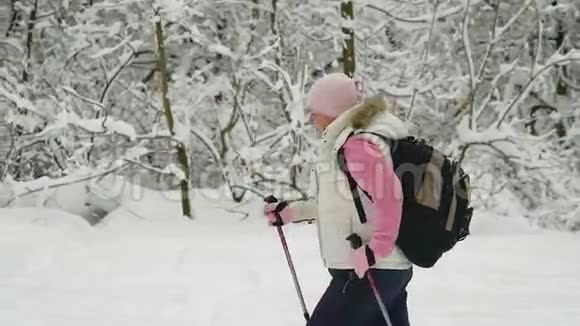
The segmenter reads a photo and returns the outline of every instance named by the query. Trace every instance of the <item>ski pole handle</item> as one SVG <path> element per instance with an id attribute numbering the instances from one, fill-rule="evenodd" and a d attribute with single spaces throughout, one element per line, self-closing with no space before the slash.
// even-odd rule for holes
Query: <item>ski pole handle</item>
<path id="1" fill-rule="evenodd" d="M 345 239 L 348 240 L 350 242 L 351 248 L 355 250 L 363 246 L 363 242 L 361 237 L 358 234 L 354 233 Z"/>
<path id="2" fill-rule="evenodd" d="M 279 203 L 275 209 L 274 211 L 274 215 L 276 219 L 276 221 L 272 224 L 275 226 L 280 227 L 284 225 L 284 223 L 280 214 L 281 211 L 288 206 L 288 203 L 284 201 L 280 203 L 278 200 L 275 196 L 271 195 L 270 195 L 263 199 L 267 203 L 276 203 L 279 202 Z"/>

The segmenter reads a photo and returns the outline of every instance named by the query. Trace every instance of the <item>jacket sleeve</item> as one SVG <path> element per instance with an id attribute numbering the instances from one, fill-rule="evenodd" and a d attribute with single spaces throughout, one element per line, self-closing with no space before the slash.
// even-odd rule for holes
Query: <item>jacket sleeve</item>
<path id="1" fill-rule="evenodd" d="M 398 235 L 402 213 L 403 196 L 400 182 L 394 171 L 392 160 L 387 150 L 381 151 L 375 143 L 361 136 L 354 135 L 348 139 L 344 145 L 344 151 L 347 167 L 358 186 L 364 190 L 370 195 L 375 214 L 375 221 L 372 227 L 372 235 L 368 245 L 377 261 L 391 254 Z"/>

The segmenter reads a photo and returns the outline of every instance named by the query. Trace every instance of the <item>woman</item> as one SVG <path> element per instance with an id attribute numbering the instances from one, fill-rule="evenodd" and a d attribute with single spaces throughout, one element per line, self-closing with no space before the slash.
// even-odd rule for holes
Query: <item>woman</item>
<path id="1" fill-rule="evenodd" d="M 315 201 L 291 202 L 280 213 L 283 223 L 288 223 L 306 219 L 316 219 L 321 253 L 325 266 L 329 269 L 332 279 L 312 315 L 309 326 L 365 325 L 386 325 L 368 281 L 367 276 L 370 270 L 389 314 L 393 326 L 408 326 L 407 297 L 406 287 L 412 276 L 412 265 L 395 244 L 401 219 L 403 197 L 399 181 L 393 170 L 393 166 L 388 145 L 379 135 L 393 140 L 408 136 L 404 123 L 389 112 L 387 103 L 380 97 L 363 100 L 361 83 L 343 74 L 336 73 L 325 76 L 314 84 L 308 95 L 308 108 L 311 114 L 313 123 L 322 133 L 323 145 L 320 160 L 316 165 L 317 197 Z M 339 167 L 337 157 L 339 150 L 343 153 L 347 167 L 361 192 L 366 221 L 360 217 L 353 201 L 346 177 Z M 264 213 L 272 225 L 276 219 L 274 211 L 279 204 L 267 204 Z M 362 238 L 363 246 L 353 250 L 347 238 L 354 233 Z"/>

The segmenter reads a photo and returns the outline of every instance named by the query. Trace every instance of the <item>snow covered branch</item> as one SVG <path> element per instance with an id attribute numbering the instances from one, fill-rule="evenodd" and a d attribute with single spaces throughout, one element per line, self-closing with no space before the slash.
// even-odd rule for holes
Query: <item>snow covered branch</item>
<path id="1" fill-rule="evenodd" d="M 549 63 L 542 67 L 523 87 L 520 92 L 503 111 L 500 115 L 500 117 L 497 122 L 497 127 L 500 128 L 507 116 L 513 108 L 521 103 L 530 90 L 532 85 L 536 80 L 539 77 L 545 72 L 554 67 L 572 62 L 580 62 L 580 51 L 572 51 L 567 56 L 563 57 L 556 55 L 551 59 Z"/>
<path id="2" fill-rule="evenodd" d="M 356 73 L 365 79 L 366 95 L 385 95 L 393 104 L 394 113 L 407 118 L 411 134 L 430 140 L 437 148 L 461 157 L 467 171 L 477 171 L 474 187 L 488 189 L 481 180 L 490 178 L 505 186 L 501 193 L 509 192 L 534 207 L 565 195 L 580 196 L 580 191 L 568 185 L 559 187 L 549 182 L 554 178 L 578 178 L 580 165 L 578 145 L 580 89 L 578 48 L 580 5 L 573 1 L 428 0 L 338 1 L 334 7 L 327 1 L 252 0 L 143 1 L 139 0 L 59 1 L 11 0 L 11 15 L 1 22 L 4 37 L 0 42 L 0 124 L 10 126 L 10 135 L 0 147 L 0 179 L 28 183 L 44 176 L 71 177 L 88 168 L 110 166 L 118 160 L 145 173 L 164 176 L 143 181 L 153 188 L 165 187 L 164 182 L 178 178 L 184 199 L 190 187 L 229 187 L 235 201 L 252 192 L 260 195 L 280 187 L 299 197 L 304 195 L 311 165 L 319 159 L 319 135 L 311 127 L 305 107 L 305 94 L 319 76 L 338 71 L 353 73 L 356 58 Z M 479 194 L 482 201 L 493 203 L 495 194 Z M 36 20 L 29 19 L 36 6 Z"/>
<path id="3" fill-rule="evenodd" d="M 426 71 L 427 61 L 429 57 L 430 49 L 433 37 L 435 23 L 440 2 L 439 0 L 436 0 L 433 11 L 433 15 L 430 26 L 428 39 L 426 43 L 423 51 L 423 55 L 421 64 L 421 68 L 417 80 L 418 81 L 422 79 Z M 411 120 L 413 110 L 416 98 L 418 92 L 418 88 L 414 86 L 413 94 L 411 98 L 411 103 L 407 115 L 407 120 Z M 469 0 L 468 3 L 467 7 L 469 7 Z"/>
<path id="4" fill-rule="evenodd" d="M 436 9 L 433 15 L 428 15 L 420 17 L 412 18 L 403 18 L 398 15 L 392 13 L 388 10 L 382 8 L 372 4 L 366 4 L 366 7 L 383 13 L 392 19 L 403 23 L 412 24 L 418 24 L 427 25 L 431 24 L 433 20 L 441 20 L 450 16 L 458 14 L 463 10 L 460 6 L 448 8 L 437 14 Z M 439 1 L 436 1 L 437 4 Z"/>
<path id="5" fill-rule="evenodd" d="M 98 178 L 114 173 L 118 172 L 123 169 L 127 167 L 127 164 L 122 164 L 106 170 L 95 172 L 94 171 L 88 175 L 83 177 L 78 178 L 68 177 L 61 179 L 53 180 L 45 179 L 39 180 L 42 182 L 32 182 L 33 186 L 31 187 L 23 184 L 24 191 L 16 193 L 7 203 L 7 205 L 11 205 L 16 199 L 38 192 L 41 192 L 46 190 L 65 186 L 83 182 Z"/>

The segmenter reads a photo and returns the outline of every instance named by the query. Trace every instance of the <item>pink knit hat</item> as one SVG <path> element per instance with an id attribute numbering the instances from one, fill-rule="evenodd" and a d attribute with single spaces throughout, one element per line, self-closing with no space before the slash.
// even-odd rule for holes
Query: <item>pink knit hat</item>
<path id="1" fill-rule="evenodd" d="M 362 80 L 359 78 L 351 78 L 342 73 L 332 73 L 321 78 L 313 85 L 308 95 L 308 108 L 310 112 L 324 115 L 333 118 L 337 117 L 350 108 L 361 102 L 362 98 Z"/>

